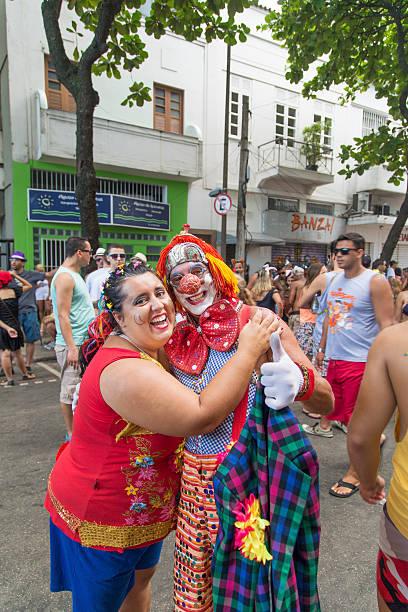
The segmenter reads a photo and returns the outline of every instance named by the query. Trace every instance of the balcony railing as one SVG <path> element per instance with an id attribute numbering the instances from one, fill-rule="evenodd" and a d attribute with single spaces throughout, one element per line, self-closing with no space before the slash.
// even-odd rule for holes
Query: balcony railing
<path id="1" fill-rule="evenodd" d="M 333 151 L 329 146 L 312 145 L 289 138 L 278 136 L 274 139 L 263 144 L 258 147 L 258 172 L 264 172 L 269 169 L 281 166 L 302 170 L 316 171 L 328 174 L 332 174 L 333 166 Z M 313 147 L 317 161 L 313 164 L 313 159 L 301 151 L 303 146 Z"/>

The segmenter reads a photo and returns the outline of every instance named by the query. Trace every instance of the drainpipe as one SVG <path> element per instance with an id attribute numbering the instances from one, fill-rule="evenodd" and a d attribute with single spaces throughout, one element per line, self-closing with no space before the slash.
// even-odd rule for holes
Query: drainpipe
<path id="1" fill-rule="evenodd" d="M 34 159 L 38 160 L 42 157 L 41 134 L 41 109 L 47 109 L 48 107 L 46 93 L 42 90 L 37 90 L 34 94 L 35 118 L 35 144 Z"/>

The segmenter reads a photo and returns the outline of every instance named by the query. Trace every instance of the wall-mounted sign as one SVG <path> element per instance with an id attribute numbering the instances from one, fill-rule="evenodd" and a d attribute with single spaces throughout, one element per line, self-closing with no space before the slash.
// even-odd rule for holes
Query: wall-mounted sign
<path id="1" fill-rule="evenodd" d="M 262 216 L 263 224 L 263 231 L 266 235 L 275 236 L 287 241 L 310 242 L 319 242 L 328 244 L 344 231 L 346 226 L 346 221 L 340 218 L 326 215 L 319 215 L 300 213 L 294 213 L 282 211 L 267 210 L 263 212 Z"/>
<path id="2" fill-rule="evenodd" d="M 292 213 L 291 226 L 291 231 L 294 232 L 305 230 L 314 230 L 328 232 L 332 235 L 335 221 L 337 219 L 334 217 L 330 217 L 313 215 L 309 215 L 296 213 Z"/>
<path id="3" fill-rule="evenodd" d="M 47 222 L 80 223 L 80 215 L 78 202 L 76 201 L 74 192 L 57 191 L 34 189 L 29 188 L 28 191 L 28 219 L 33 220 Z M 112 224 L 111 211 L 111 196 L 104 194 L 96 194 L 96 201 L 99 224 Z"/>
<path id="4" fill-rule="evenodd" d="M 112 195 L 112 214 L 113 224 L 126 226 L 164 230 L 170 230 L 170 204 L 153 202 L 127 197 Z"/>
<path id="5" fill-rule="evenodd" d="M 107 194 L 96 194 L 96 203 L 99 223 L 106 225 L 115 225 L 162 230 L 166 231 L 170 229 L 170 205 L 166 203 L 160 203 Z M 73 192 L 33 189 L 28 190 L 28 219 L 32 221 L 74 223 L 80 223 L 80 215 L 78 203 Z"/>
<path id="6" fill-rule="evenodd" d="M 227 194 L 220 194 L 215 198 L 214 203 L 214 211 L 220 215 L 224 215 L 227 214 L 230 210 L 232 206 L 232 202 L 231 197 Z"/>

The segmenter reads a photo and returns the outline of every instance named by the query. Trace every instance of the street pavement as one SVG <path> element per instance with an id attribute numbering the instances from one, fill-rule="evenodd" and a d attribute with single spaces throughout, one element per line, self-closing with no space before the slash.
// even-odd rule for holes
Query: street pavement
<path id="1" fill-rule="evenodd" d="M 0 388 L 0 402 L 2 417 L 2 442 L 0 448 L 0 457 L 2 468 L 0 483 L 2 493 L 0 505 L 1 518 L 2 566 L 0 582 L 0 608 L 3 612 L 36 611 L 68 612 L 71 608 L 71 599 L 68 593 L 49 594 L 48 515 L 43 506 L 48 475 L 54 462 L 55 455 L 65 435 L 58 404 L 59 379 L 56 374 L 58 368 L 52 354 L 39 348 L 37 354 L 42 365 L 35 364 L 33 369 L 38 379 L 9 388 Z M 376 612 L 375 566 L 376 560 L 378 523 L 381 507 L 366 505 L 357 494 L 346 500 L 334 498 L 328 494 L 329 486 L 344 475 L 347 465 L 345 445 L 346 437 L 339 429 L 332 440 L 313 437 L 312 442 L 318 451 L 320 462 L 321 509 L 322 530 L 319 577 L 319 587 L 322 612 Z M 153 580 L 151 612 L 171 612 L 172 558 L 174 535 L 165 540 L 160 565 Z M 394 447 L 392 424 L 386 429 L 387 441 L 383 449 L 382 472 L 388 484 L 391 471 L 391 460 Z M 301 422 L 313 422 L 302 414 L 298 404 L 294 409 Z"/>

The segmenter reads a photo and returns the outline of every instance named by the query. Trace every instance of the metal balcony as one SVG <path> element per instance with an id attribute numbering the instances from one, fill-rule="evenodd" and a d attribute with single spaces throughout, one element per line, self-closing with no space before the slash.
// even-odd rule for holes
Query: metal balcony
<path id="1" fill-rule="evenodd" d="M 293 184 L 293 188 L 297 191 L 301 190 L 309 196 L 319 186 L 333 183 L 334 179 L 333 172 L 333 150 L 326 146 L 315 146 L 317 162 L 314 164 L 312 159 L 308 159 L 302 149 L 307 143 L 289 138 L 277 137 L 273 140 L 266 142 L 258 147 L 258 187 L 264 189 L 275 189 L 286 184 L 286 190 L 289 182 Z"/>

